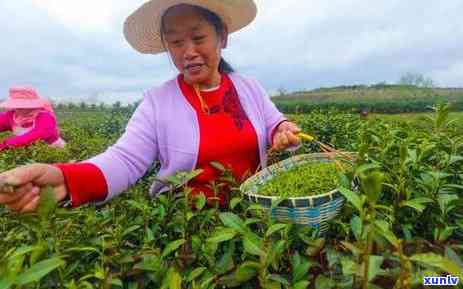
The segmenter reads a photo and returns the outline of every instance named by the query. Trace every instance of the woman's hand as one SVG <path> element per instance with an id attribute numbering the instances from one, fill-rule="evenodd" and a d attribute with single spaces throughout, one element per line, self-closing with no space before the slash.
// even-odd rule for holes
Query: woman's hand
<path id="1" fill-rule="evenodd" d="M 60 169 L 52 165 L 42 164 L 31 164 L 33 165 L 22 166 L 0 174 L 0 204 L 4 204 L 11 210 L 23 213 L 28 212 L 32 212 L 37 209 L 40 199 L 40 193 L 41 189 L 47 186 L 53 187 L 57 202 L 63 200 L 68 194 L 65 183 L 64 177 Z"/>
<path id="2" fill-rule="evenodd" d="M 301 131 L 299 127 L 295 124 L 289 121 L 284 121 L 278 125 L 274 134 L 273 139 L 273 145 L 271 149 L 275 151 L 281 151 L 286 149 L 292 146 L 297 146 L 300 144 L 300 140 L 297 134 Z"/>

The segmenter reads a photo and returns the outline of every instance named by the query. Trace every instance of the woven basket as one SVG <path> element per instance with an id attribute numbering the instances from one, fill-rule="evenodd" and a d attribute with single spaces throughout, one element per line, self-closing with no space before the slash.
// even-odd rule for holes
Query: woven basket
<path id="1" fill-rule="evenodd" d="M 251 202 L 260 203 L 263 207 L 271 210 L 271 215 L 278 220 L 283 221 L 288 221 L 293 223 L 307 225 L 319 229 L 319 233 L 325 233 L 328 227 L 327 222 L 333 219 L 337 216 L 344 204 L 345 200 L 341 193 L 336 189 L 323 194 L 304 197 L 296 197 L 288 198 L 279 203 L 275 208 L 271 209 L 272 200 L 278 200 L 277 196 L 267 196 L 256 194 L 259 188 L 278 174 L 291 168 L 312 162 L 330 162 L 332 161 L 327 154 L 321 153 L 298 155 L 284 160 L 268 167 L 259 172 L 245 181 L 239 188 Z"/>

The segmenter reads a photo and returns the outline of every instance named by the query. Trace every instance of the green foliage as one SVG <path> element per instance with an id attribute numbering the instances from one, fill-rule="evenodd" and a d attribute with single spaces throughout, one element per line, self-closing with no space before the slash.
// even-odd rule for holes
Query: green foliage
<path id="1" fill-rule="evenodd" d="M 39 213 L 19 215 L 0 207 L 0 288 L 193 288 L 402 288 L 420 288 L 424 275 L 437 276 L 451 274 L 462 277 L 463 185 L 462 126 L 449 120 L 445 107 L 436 107 L 436 113 L 430 121 L 417 124 L 383 121 L 379 119 L 361 120 L 356 116 L 334 112 L 293 116 L 300 127 L 336 147 L 357 152 L 357 162 L 354 170 L 343 175 L 341 191 L 347 201 L 337 220 L 331 223 L 327 235 L 319 237 L 311 227 L 285 223 L 276 223 L 260 205 L 250 203 L 233 186 L 228 209 L 207 205 L 204 198 L 189 199 L 189 188 L 184 184 L 197 172 L 185 172 L 165 180 L 171 184 L 171 190 L 155 199 L 148 197 L 146 193 L 153 178 L 154 168 L 126 193 L 104 206 L 88 205 L 75 209 L 57 208 L 48 190 L 44 190 Z M 61 162 L 85 159 L 102 151 L 116 140 L 128 118 L 126 114 L 101 131 L 102 125 L 112 121 L 106 112 L 68 116 L 61 120 L 63 135 L 70 145 L 65 150 L 54 150 L 42 144 L 0 153 L 0 165 L 5 169 L 32 162 Z M 296 153 L 316 151 L 316 147 L 304 146 Z M 214 164 L 227 178 L 225 167 Z"/>
<path id="2" fill-rule="evenodd" d="M 358 100 L 347 100 L 325 101 L 321 102 L 297 100 L 276 100 L 275 103 L 280 110 L 285 113 L 308 113 L 320 110 L 333 110 L 333 109 L 346 112 L 353 112 L 368 111 L 378 113 L 398 113 L 421 112 L 430 112 L 429 107 L 441 102 L 451 102 L 454 108 L 459 111 L 463 110 L 463 101 L 461 97 L 455 99 L 443 96 L 425 96 L 427 97 L 415 98 L 407 98 L 390 100 L 386 99 Z"/>

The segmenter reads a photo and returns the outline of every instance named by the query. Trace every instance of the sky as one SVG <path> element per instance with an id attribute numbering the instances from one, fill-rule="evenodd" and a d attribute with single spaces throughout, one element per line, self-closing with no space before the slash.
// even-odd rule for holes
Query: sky
<path id="1" fill-rule="evenodd" d="M 258 79 L 270 95 L 282 89 L 289 92 L 341 85 L 386 83 L 396 83 L 405 73 L 420 73 L 433 80 L 436 86 L 447 87 L 463 87 L 463 21 L 458 21 L 463 10 L 463 0 L 432 1 L 428 0 L 329 0 L 255 0 L 259 11 L 256 19 L 247 27 L 231 35 L 227 49 L 223 50 L 223 56 L 239 73 Z M 0 0 L 0 34 L 3 38 L 0 50 L 0 99 L 7 96 L 9 87 L 17 85 L 29 85 L 35 87 L 42 96 L 61 102 L 73 101 L 108 102 L 120 101 L 130 103 L 140 99 L 143 91 L 171 79 L 178 73 L 167 54 L 151 55 L 141 54 L 132 49 L 123 37 L 122 28 L 125 18 L 146 1 L 140 0 Z"/>

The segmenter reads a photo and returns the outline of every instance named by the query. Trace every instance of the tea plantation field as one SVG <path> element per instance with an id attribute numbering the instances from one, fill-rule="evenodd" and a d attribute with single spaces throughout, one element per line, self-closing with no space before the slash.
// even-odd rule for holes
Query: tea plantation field
<path id="1" fill-rule="evenodd" d="M 172 191 L 152 200 L 147 195 L 148 188 L 153 179 L 157 164 L 131 189 L 108 204 L 88 205 L 75 209 L 57 208 L 45 189 L 39 213 L 17 215 L 0 206 L 0 289 L 17 288 L 129 288 L 202 288 L 295 288 L 423 288 L 424 276 L 453 276 L 463 278 L 463 121 L 450 115 L 448 107 L 443 105 L 416 121 L 374 116 L 362 120 L 358 115 L 331 111 L 316 111 L 306 114 L 289 115 L 304 131 L 337 148 L 358 153 L 354 169 L 343 173 L 339 188 L 347 202 L 340 214 L 332 223 L 326 235 L 320 235 L 314 228 L 275 221 L 260 205 L 250 203 L 239 191 L 237 185 L 224 170 L 222 178 L 234 187 L 228 209 L 207 206 L 204 198 L 196 198 L 192 207 L 188 198 L 188 188 L 178 185 L 191 174 L 183 173 L 172 179 Z M 76 110 L 59 116 L 63 136 L 69 144 L 65 150 L 54 150 L 41 143 L 27 148 L 0 153 L 0 167 L 2 171 L 27 163 L 40 162 L 52 163 L 84 160 L 103 151 L 118 139 L 123 131 L 132 109 L 117 108 L 82 112 Z M 297 152 L 286 152 L 271 156 L 272 163 L 297 154 L 319 152 L 319 147 L 307 142 Z"/>

